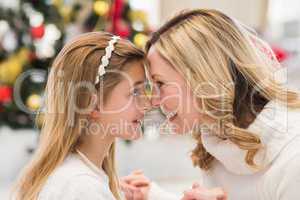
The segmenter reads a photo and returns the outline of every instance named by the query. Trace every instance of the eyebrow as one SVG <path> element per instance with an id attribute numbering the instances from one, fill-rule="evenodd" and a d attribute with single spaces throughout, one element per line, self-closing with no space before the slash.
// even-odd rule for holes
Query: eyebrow
<path id="1" fill-rule="evenodd" d="M 143 80 L 138 80 L 140 81 L 136 81 L 134 84 L 134 86 L 138 86 L 145 83 L 145 81 Z"/>
<path id="2" fill-rule="evenodd" d="M 155 74 L 151 76 L 153 80 L 154 79 L 157 79 L 163 77 L 161 75 Z"/>

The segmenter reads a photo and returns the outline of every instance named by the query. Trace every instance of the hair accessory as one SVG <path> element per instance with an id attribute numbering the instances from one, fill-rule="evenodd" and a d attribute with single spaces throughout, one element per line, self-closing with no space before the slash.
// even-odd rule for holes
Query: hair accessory
<path id="1" fill-rule="evenodd" d="M 111 40 L 109 41 L 108 45 L 105 49 L 105 54 L 101 59 L 101 63 L 98 69 L 98 72 L 96 78 L 95 84 L 98 84 L 100 80 L 100 77 L 104 75 L 106 73 L 105 68 L 109 64 L 109 60 L 111 57 L 113 50 L 114 52 L 115 47 L 114 44 L 121 38 L 118 36 L 113 36 Z"/>

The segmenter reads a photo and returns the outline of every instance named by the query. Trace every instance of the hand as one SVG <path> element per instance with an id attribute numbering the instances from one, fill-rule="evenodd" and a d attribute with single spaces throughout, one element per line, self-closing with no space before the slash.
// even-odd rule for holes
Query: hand
<path id="1" fill-rule="evenodd" d="M 184 192 L 184 197 L 180 200 L 227 200 L 227 196 L 226 192 L 222 191 L 224 190 L 220 188 L 207 189 L 203 187 L 201 187 L 198 183 L 194 183 L 192 189 L 188 190 Z"/>
<path id="2" fill-rule="evenodd" d="M 121 178 L 120 182 L 121 190 L 124 192 L 126 200 L 147 200 L 150 187 L 150 180 L 144 175 L 142 171 L 138 170 L 133 172 L 127 176 Z"/>

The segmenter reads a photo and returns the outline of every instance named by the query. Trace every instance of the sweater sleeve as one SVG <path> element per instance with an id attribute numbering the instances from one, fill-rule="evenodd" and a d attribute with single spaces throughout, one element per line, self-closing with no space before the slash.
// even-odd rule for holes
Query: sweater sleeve
<path id="1" fill-rule="evenodd" d="M 155 182 L 152 182 L 151 185 L 150 189 L 149 194 L 148 200 L 179 200 L 182 199 L 178 196 L 174 194 L 168 192 L 159 187 Z"/>
<path id="2" fill-rule="evenodd" d="M 282 171 L 281 174 L 279 182 L 276 193 L 276 200 L 289 200 L 300 199 L 300 189 L 299 191 L 300 185 L 300 154 L 297 154 L 291 161 L 287 163 L 287 164 Z"/>

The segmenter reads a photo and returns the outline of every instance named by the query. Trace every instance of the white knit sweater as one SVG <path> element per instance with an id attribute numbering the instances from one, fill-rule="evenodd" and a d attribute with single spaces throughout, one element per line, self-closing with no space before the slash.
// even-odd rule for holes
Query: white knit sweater
<path id="1" fill-rule="evenodd" d="M 62 165 L 55 169 L 49 178 L 39 194 L 38 200 L 113 200 L 115 199 L 111 192 L 109 188 L 108 182 L 108 178 L 104 172 L 104 171 L 99 170 L 98 173 L 92 170 L 81 160 L 77 154 L 70 154 L 65 160 Z"/>
<path id="2" fill-rule="evenodd" d="M 202 133 L 202 138 L 203 144 L 207 151 L 216 158 L 212 168 L 209 172 L 205 173 L 204 182 L 204 186 L 209 187 L 222 187 L 228 192 L 229 200 L 300 200 L 300 110 L 292 110 L 275 102 L 269 102 L 248 129 L 259 135 L 264 146 L 257 154 L 254 161 L 264 167 L 259 170 L 254 170 L 248 167 L 244 161 L 245 155 L 245 151 L 243 151 L 229 141 L 220 139 L 210 134 Z M 155 184 L 150 190 L 149 200 L 178 200 L 180 197 L 165 192 Z"/>

